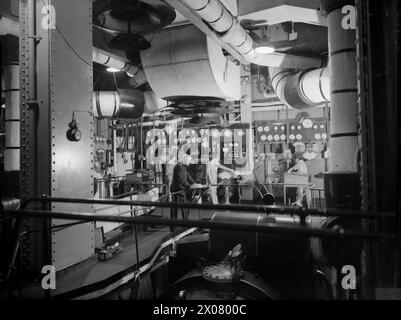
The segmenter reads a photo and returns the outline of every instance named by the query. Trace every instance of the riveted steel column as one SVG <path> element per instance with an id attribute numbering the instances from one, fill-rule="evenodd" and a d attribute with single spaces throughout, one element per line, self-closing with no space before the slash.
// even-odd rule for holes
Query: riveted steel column
<path id="1" fill-rule="evenodd" d="M 24 199 L 33 195 L 48 194 L 55 196 L 89 198 L 93 196 L 93 180 L 92 169 L 93 152 L 92 77 L 92 6 L 90 0 L 53 1 L 47 0 L 21 0 L 20 20 L 21 26 L 20 52 L 21 56 L 21 180 Z M 88 223 L 67 228 L 31 239 L 30 249 L 46 247 L 47 242 L 51 245 L 50 260 L 46 261 L 46 251 L 41 254 L 30 254 L 38 260 L 34 265 L 39 267 L 45 263 L 52 263 L 58 270 L 87 258 L 94 253 L 94 223 Z M 70 212 L 93 212 L 93 207 L 89 205 L 77 205 L 53 204 L 49 209 Z M 80 141 L 72 142 L 67 139 L 66 134 L 74 114 L 82 135 Z M 28 16 L 33 3 L 36 18 L 32 21 Z M 65 222 L 55 219 L 48 223 L 54 226 Z"/>
<path id="2" fill-rule="evenodd" d="M 22 201 L 32 196 L 38 195 L 37 162 L 37 146 L 38 108 L 36 96 L 36 81 L 37 77 L 36 66 L 36 49 L 37 43 L 35 39 L 36 31 L 36 2 L 33 0 L 20 0 L 20 35 L 19 39 L 20 73 L 20 196 Z M 24 268 L 34 271 L 40 269 L 45 262 L 43 258 L 44 257 L 43 248 L 48 247 L 49 243 L 44 243 L 40 233 L 26 235 L 22 238 L 21 251 L 22 261 Z M 21 222 L 24 229 L 40 229 L 42 226 L 39 219 L 25 219 Z M 44 192 L 49 192 L 47 188 Z"/>

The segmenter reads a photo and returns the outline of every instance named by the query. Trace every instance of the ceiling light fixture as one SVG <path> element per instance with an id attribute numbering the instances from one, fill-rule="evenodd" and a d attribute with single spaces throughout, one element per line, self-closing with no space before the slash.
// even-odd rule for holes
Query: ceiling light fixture
<path id="1" fill-rule="evenodd" d="M 267 43 L 261 43 L 256 46 L 255 51 L 260 54 L 270 54 L 275 52 L 275 49 L 271 44 Z"/>
<path id="2" fill-rule="evenodd" d="M 111 67 L 110 67 L 106 69 L 107 71 L 113 73 L 120 72 L 121 70 Z"/>

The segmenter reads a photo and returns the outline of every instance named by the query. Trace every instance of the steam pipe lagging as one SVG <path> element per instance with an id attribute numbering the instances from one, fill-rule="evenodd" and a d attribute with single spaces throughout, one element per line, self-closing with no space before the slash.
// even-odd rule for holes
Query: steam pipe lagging
<path id="1" fill-rule="evenodd" d="M 302 69 L 321 66 L 321 58 L 305 57 L 288 54 L 275 53 L 269 54 L 258 54 L 255 50 L 255 45 L 253 39 L 245 29 L 241 25 L 237 18 L 232 15 L 219 0 L 180 0 L 184 3 L 198 15 L 207 23 L 211 26 L 221 40 L 227 43 L 242 55 L 248 62 L 263 66 L 294 68 Z"/>

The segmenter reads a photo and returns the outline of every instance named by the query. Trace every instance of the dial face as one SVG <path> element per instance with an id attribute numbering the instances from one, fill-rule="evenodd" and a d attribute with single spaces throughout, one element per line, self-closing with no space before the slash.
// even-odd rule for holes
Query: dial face
<path id="1" fill-rule="evenodd" d="M 302 121 L 302 124 L 304 128 L 309 129 L 313 127 L 313 121 L 310 119 L 306 119 Z"/>

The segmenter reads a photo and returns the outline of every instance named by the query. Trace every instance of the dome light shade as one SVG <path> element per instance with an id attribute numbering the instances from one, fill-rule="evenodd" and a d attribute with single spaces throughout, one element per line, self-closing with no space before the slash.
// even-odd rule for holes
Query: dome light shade
<path id="1" fill-rule="evenodd" d="M 113 73 L 118 72 L 122 71 L 121 70 L 111 67 L 110 67 L 106 69 L 107 71 Z"/>

